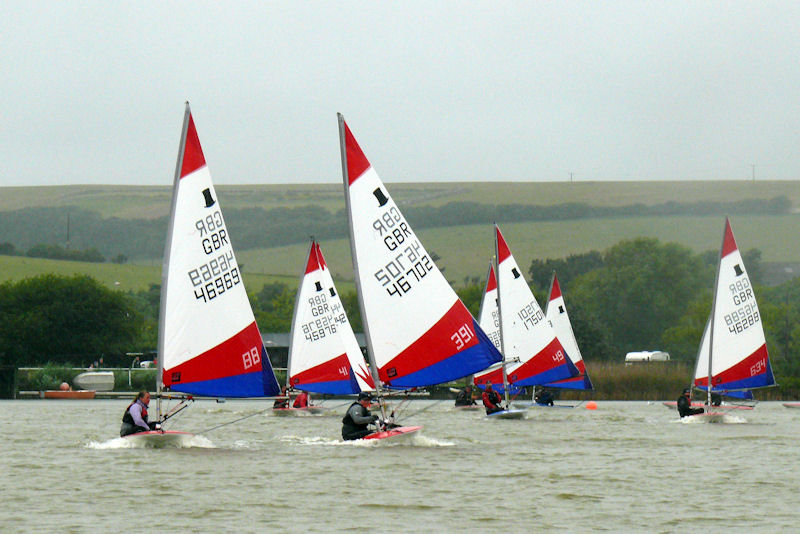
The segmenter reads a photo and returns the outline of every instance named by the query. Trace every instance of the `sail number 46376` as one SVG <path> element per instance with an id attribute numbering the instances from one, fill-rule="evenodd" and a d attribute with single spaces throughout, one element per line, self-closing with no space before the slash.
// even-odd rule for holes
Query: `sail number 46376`
<path id="1" fill-rule="evenodd" d="M 461 326 L 458 329 L 451 337 L 455 344 L 457 350 L 461 350 L 468 343 L 474 338 L 474 333 L 466 323 Z"/>

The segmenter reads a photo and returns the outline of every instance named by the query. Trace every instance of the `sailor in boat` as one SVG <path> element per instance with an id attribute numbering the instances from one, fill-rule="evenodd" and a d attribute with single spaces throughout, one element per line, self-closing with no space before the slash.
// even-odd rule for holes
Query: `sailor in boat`
<path id="1" fill-rule="evenodd" d="M 289 399 L 286 386 L 281 389 L 281 396 L 275 399 L 273 406 L 273 409 L 284 409 L 289 407 Z"/>
<path id="2" fill-rule="evenodd" d="M 301 393 L 297 396 L 292 404 L 293 408 L 306 408 L 309 406 L 308 393 L 305 391 L 301 391 Z"/>
<path id="3" fill-rule="evenodd" d="M 120 431 L 120 437 L 136 433 L 158 429 L 160 425 L 156 422 L 148 422 L 148 415 L 147 410 L 150 400 L 150 395 L 148 391 L 142 389 L 138 394 L 135 400 L 127 407 L 122 419 L 122 423 Z"/>
<path id="4" fill-rule="evenodd" d="M 487 415 L 504 410 L 504 409 L 501 405 L 501 399 L 499 394 L 495 391 L 493 389 L 491 381 L 487 381 L 485 390 L 482 395 L 482 399 Z"/>
<path id="5" fill-rule="evenodd" d="M 677 401 L 677 408 L 679 412 L 680 417 L 684 417 L 704 413 L 704 409 L 700 407 L 701 408 L 692 408 L 691 403 L 691 388 L 685 388 L 682 394 Z"/>
<path id="6" fill-rule="evenodd" d="M 469 406 L 476 405 L 476 401 L 473 397 L 471 385 L 466 385 L 465 389 L 459 392 L 456 398 L 455 402 L 455 406 Z"/>
<path id="7" fill-rule="evenodd" d="M 553 406 L 554 404 L 554 399 L 553 395 L 550 391 L 542 389 L 544 390 L 539 391 L 534 399 L 536 403 L 540 405 Z"/>
<path id="8" fill-rule="evenodd" d="M 374 432 L 374 430 L 368 428 L 368 425 L 378 421 L 379 417 L 369 412 L 368 408 L 372 400 L 371 395 L 367 392 L 360 392 L 357 401 L 351 404 L 342 420 L 343 425 L 342 430 L 342 436 L 344 440 L 355 440 L 360 439 Z"/>

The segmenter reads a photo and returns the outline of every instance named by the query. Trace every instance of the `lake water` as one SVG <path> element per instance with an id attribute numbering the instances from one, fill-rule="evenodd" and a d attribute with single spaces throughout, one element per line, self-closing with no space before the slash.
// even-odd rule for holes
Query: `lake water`
<path id="1" fill-rule="evenodd" d="M 190 532 L 355 532 L 468 532 L 552 530 L 571 532 L 798 532 L 800 513 L 797 501 L 800 478 L 800 410 L 785 409 L 780 403 L 761 403 L 752 411 L 741 411 L 730 417 L 729 424 L 687 424 L 658 402 L 600 402 L 597 409 L 532 409 L 524 421 L 486 420 L 480 412 L 454 412 L 451 401 L 415 400 L 405 409 L 403 423 L 424 425 L 423 433 L 408 445 L 386 446 L 340 440 L 340 420 L 347 405 L 339 401 L 327 401 L 335 413 L 327 416 L 277 417 L 268 412 L 265 401 L 196 402 L 173 422 L 172 429 L 203 433 L 194 449 L 122 449 L 117 435 L 126 400 L 67 401 L 21 400 L 0 402 L 0 471 L 3 480 L 0 532 L 146 532 L 156 530 Z M 212 431 L 203 430 L 246 416 L 252 417 Z"/>

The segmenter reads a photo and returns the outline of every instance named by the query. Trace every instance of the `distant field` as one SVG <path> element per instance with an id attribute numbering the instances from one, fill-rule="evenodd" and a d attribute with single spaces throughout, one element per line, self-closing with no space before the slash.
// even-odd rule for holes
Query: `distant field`
<path id="1" fill-rule="evenodd" d="M 532 259 L 562 258 L 572 254 L 595 250 L 601 251 L 622 240 L 643 236 L 655 237 L 665 242 L 679 242 L 698 252 L 719 249 L 724 221 L 717 217 L 641 217 L 635 218 L 570 221 L 551 223 L 534 222 L 502 225 L 502 230 L 520 266 L 526 271 Z M 0 281 L 15 280 L 44 273 L 71 274 L 88 274 L 110 287 L 128 290 L 146 289 L 152 283 L 160 283 L 160 260 L 137 264 L 83 263 L 20 257 L 0 256 Z M 484 278 L 494 246 L 491 225 L 440 228 L 418 231 L 426 249 L 439 255 L 438 265 L 444 268 L 446 277 L 456 286 L 463 286 L 465 278 Z M 743 249 L 760 248 L 764 262 L 777 261 L 800 262 L 800 215 L 739 217 L 731 220 L 739 246 Z M 278 281 L 295 288 L 306 258 L 307 248 L 305 244 L 238 252 L 237 259 L 245 268 L 245 282 L 250 290 L 258 290 L 263 284 Z M 353 289 L 349 239 L 339 239 L 321 242 L 322 250 L 334 276 L 339 290 L 345 293 Z"/>
<path id="2" fill-rule="evenodd" d="M 731 201 L 756 198 L 767 199 L 784 194 L 793 204 L 792 214 L 775 216 L 737 216 L 731 221 L 741 249 L 759 248 L 764 262 L 800 262 L 800 184 L 787 181 L 759 182 L 738 181 L 716 182 L 600 182 L 387 184 L 400 205 L 440 205 L 458 200 L 482 203 L 548 205 L 575 202 L 596 206 L 629 205 L 639 203 L 650 205 L 668 202 Z M 532 259 L 560 258 L 590 250 L 603 250 L 623 239 L 647 236 L 683 244 L 696 251 L 717 250 L 720 245 L 723 217 L 675 217 L 610 218 L 506 224 L 502 227 L 518 263 L 526 270 Z M 107 217 L 134 218 L 166 216 L 170 203 L 171 185 L 160 186 L 102 186 L 8 187 L 0 189 L 0 211 L 37 206 L 79 206 Z M 440 256 L 439 264 L 454 284 L 461 285 L 467 277 L 484 277 L 494 247 L 491 225 L 471 225 L 418 230 L 425 247 Z M 140 290 L 160 281 L 160 259 L 134 264 L 89 264 L 0 256 L 0 280 L 14 279 L 45 272 L 90 274 L 111 287 Z M 318 205 L 336 213 L 344 207 L 342 186 L 335 184 L 219 186 L 218 191 L 221 205 L 230 208 Z M 307 242 L 288 246 L 237 252 L 237 257 L 244 266 L 247 285 L 252 291 L 260 288 L 263 283 L 278 280 L 296 284 L 307 250 Z M 341 280 L 353 281 L 348 239 L 344 238 L 322 242 L 322 248 L 341 291 L 352 289 Z"/>
<path id="3" fill-rule="evenodd" d="M 717 217 L 637 217 L 633 218 L 569 221 L 548 223 L 534 222 L 502 225 L 501 229 L 518 263 L 526 271 L 532 259 L 562 258 L 569 255 L 594 250 L 601 251 L 622 240 L 645 236 L 654 237 L 665 242 L 676 242 L 687 246 L 697 252 L 720 249 L 724 219 Z M 439 268 L 445 267 L 445 276 L 456 285 L 462 285 L 466 277 L 485 277 L 494 246 L 492 227 L 488 226 L 463 226 L 422 230 L 417 232 L 427 250 L 440 255 Z M 741 250 L 756 248 L 761 249 L 763 261 L 800 262 L 800 214 L 782 216 L 743 216 L 732 218 L 732 227 Z M 236 255 L 250 270 L 265 273 L 299 276 L 307 250 L 307 244 L 267 249 L 244 251 Z M 322 250 L 333 274 L 344 279 L 353 279 L 349 240 L 340 239 L 321 243 Z"/>
<path id="4" fill-rule="evenodd" d="M 581 202 L 597 206 L 616 206 L 640 203 L 647 205 L 669 202 L 721 201 L 725 202 L 751 198 L 769 199 L 783 194 L 790 199 L 795 210 L 800 206 L 800 184 L 790 181 L 750 182 L 745 181 L 680 181 L 676 182 L 463 182 L 425 184 L 413 183 L 389 183 L 387 187 L 401 205 L 428 205 L 437 206 L 456 201 L 468 201 L 493 204 L 521 204 L 546 205 Z M 170 208 L 171 182 L 160 186 L 96 186 L 82 185 L 39 187 L 5 187 L 0 189 L 0 212 L 29 207 L 52 207 L 75 206 L 99 213 L 104 217 L 145 218 L 166 216 Z M 325 184 L 297 184 L 218 186 L 216 191 L 224 208 L 260 207 L 264 208 L 318 205 L 334 213 L 344 208 L 343 187 L 338 183 Z"/>
<path id="5" fill-rule="evenodd" d="M 0 282 L 11 280 L 18 280 L 48 273 L 64 275 L 85 274 L 91 276 L 110 288 L 135 291 L 147 289 L 152 283 L 161 284 L 161 268 L 160 263 L 156 265 L 96 263 L 73 262 L 33 258 L 5 256 L 0 255 Z M 267 275 L 262 273 L 251 273 L 245 272 L 244 277 L 247 288 L 252 291 L 258 291 L 264 284 L 278 281 L 296 286 L 297 280 L 296 276 L 287 277 Z"/>

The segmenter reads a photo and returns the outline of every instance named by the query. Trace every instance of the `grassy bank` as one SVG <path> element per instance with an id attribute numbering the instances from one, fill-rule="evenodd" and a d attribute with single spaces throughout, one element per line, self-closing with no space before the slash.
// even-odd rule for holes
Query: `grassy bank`
<path id="1" fill-rule="evenodd" d="M 622 363 L 599 363 L 590 365 L 590 375 L 596 390 L 588 392 L 578 392 L 563 389 L 558 392 L 558 398 L 562 400 L 625 400 L 652 401 L 675 400 L 689 383 L 694 370 L 693 365 L 677 362 L 653 362 L 646 364 L 626 366 Z M 48 366 L 33 370 L 21 370 L 18 374 L 18 391 L 56 390 L 63 381 L 72 384 L 74 377 L 86 370 L 55 366 Z M 115 391 L 137 391 L 141 389 L 155 390 L 155 369 L 137 370 L 131 374 L 131 386 L 128 385 L 128 369 L 115 370 Z M 776 377 L 779 386 L 754 392 L 757 400 L 780 400 L 787 401 L 800 399 L 800 380 Z M 455 398 L 449 387 L 463 387 L 463 381 L 431 388 L 431 398 L 446 399 Z M 279 369 L 276 373 L 279 384 L 285 384 L 285 371 Z"/>

